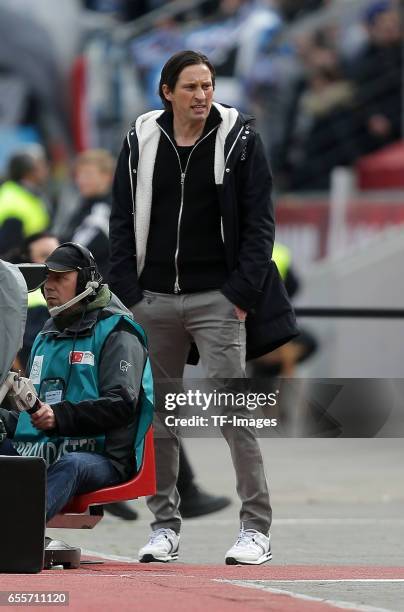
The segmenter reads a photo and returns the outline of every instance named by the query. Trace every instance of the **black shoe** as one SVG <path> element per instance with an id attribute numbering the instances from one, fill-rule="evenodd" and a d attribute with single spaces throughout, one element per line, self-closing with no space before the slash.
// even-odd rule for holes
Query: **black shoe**
<path id="1" fill-rule="evenodd" d="M 123 502 L 117 502 L 104 505 L 104 510 L 108 512 L 109 514 L 127 521 L 133 521 L 138 519 L 138 513 L 130 507 L 127 503 Z"/>
<path id="2" fill-rule="evenodd" d="M 191 518 L 213 513 L 225 508 L 231 504 L 231 500 L 224 496 L 217 496 L 209 494 L 202 490 L 197 485 L 192 485 L 186 489 L 186 493 L 182 493 L 181 500 L 179 508 L 182 518 Z"/>

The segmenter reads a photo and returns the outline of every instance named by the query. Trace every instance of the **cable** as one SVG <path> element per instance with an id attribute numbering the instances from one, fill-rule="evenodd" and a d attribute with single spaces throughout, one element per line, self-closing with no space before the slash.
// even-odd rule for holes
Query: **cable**
<path id="1" fill-rule="evenodd" d="M 74 336 L 73 341 L 70 359 L 69 362 L 69 369 L 66 383 L 65 392 L 65 397 L 67 396 L 68 386 L 70 381 L 72 369 L 74 351 L 76 343 L 82 322 L 86 313 L 86 308 L 84 307 Z"/>

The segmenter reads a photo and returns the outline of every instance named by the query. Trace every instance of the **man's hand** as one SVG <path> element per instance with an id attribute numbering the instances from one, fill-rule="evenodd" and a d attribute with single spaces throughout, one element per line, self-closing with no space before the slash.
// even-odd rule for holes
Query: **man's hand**
<path id="1" fill-rule="evenodd" d="M 247 312 L 237 306 L 235 306 L 235 312 L 237 317 L 239 321 L 243 322 L 245 321 L 247 316 Z"/>
<path id="2" fill-rule="evenodd" d="M 54 413 L 50 405 L 42 402 L 38 400 L 40 407 L 36 412 L 31 415 L 31 422 L 34 427 L 40 430 L 47 430 L 55 428 L 56 424 Z"/>

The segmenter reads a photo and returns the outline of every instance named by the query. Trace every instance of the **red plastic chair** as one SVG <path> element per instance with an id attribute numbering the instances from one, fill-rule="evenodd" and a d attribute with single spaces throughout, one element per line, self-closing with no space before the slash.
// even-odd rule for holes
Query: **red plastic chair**
<path id="1" fill-rule="evenodd" d="M 156 491 L 155 459 L 153 437 L 153 429 L 151 426 L 146 434 L 141 468 L 137 474 L 130 480 L 124 483 L 74 497 L 65 507 L 61 513 L 57 515 L 47 523 L 47 527 L 68 528 L 93 528 L 101 519 L 103 515 L 102 508 L 98 508 L 98 506 L 119 501 L 131 500 L 144 496 L 153 495 Z"/>

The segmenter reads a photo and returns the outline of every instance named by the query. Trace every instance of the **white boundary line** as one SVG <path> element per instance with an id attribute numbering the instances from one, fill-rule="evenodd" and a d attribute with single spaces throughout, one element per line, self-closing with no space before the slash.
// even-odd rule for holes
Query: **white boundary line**
<path id="1" fill-rule="evenodd" d="M 255 583 L 260 583 L 264 584 L 269 582 L 274 583 L 297 583 L 319 583 L 317 582 L 326 583 L 404 583 L 404 579 L 385 579 L 379 578 L 359 579 L 323 579 L 319 578 L 315 579 L 273 579 L 269 578 L 265 580 L 254 580 Z"/>
<path id="2" fill-rule="evenodd" d="M 404 519 L 398 518 L 320 518 L 283 518 L 273 519 L 272 526 L 295 525 L 345 525 L 352 525 L 356 526 L 393 524 L 404 525 Z M 193 527 L 198 527 L 202 526 L 206 527 L 209 522 L 219 526 L 236 525 L 236 519 L 216 519 L 207 517 L 204 519 L 187 519 L 182 528 L 186 529 Z"/>
<path id="3" fill-rule="evenodd" d="M 370 583 L 374 582 L 381 583 L 399 583 L 404 582 L 404 578 L 397 578 L 393 579 L 385 578 L 364 578 L 342 579 L 324 579 L 320 578 L 314 579 L 298 579 L 293 578 L 289 579 L 277 579 L 255 580 L 256 583 L 265 583 L 269 582 L 278 583 L 282 582 L 283 583 L 293 582 L 310 583 L 322 582 L 329 583 L 347 582 L 358 583 Z M 138 564 L 140 563 L 138 559 L 130 557 L 117 555 L 113 555 L 97 551 L 93 551 L 85 549 L 82 549 L 82 555 L 85 556 L 94 557 L 97 559 Z M 181 560 L 178 565 L 182 565 Z M 306 567 L 310 568 L 310 564 Z"/>
<path id="4" fill-rule="evenodd" d="M 90 556 L 99 559 L 103 560 L 120 561 L 133 564 L 140 564 L 139 560 L 134 558 L 121 556 L 117 555 L 111 555 L 89 550 L 83 549 L 81 553 L 85 556 Z M 173 572 L 161 573 L 157 573 L 150 571 L 147 572 L 147 576 L 173 577 L 173 575 L 177 575 L 186 578 L 194 578 L 194 575 L 177 574 L 173 574 Z M 183 564 L 180 562 L 175 564 L 183 568 Z M 156 572 L 159 568 L 159 566 L 156 566 Z M 174 565 L 170 564 L 171 569 Z M 133 575 L 129 575 L 129 577 L 133 577 Z M 115 574 L 111 574 L 112 577 Z"/>
<path id="5" fill-rule="evenodd" d="M 353 610 L 363 612 L 394 612 L 393 610 L 389 609 L 370 606 L 343 601 L 327 599 L 300 594 L 287 590 L 274 588 L 258 584 L 252 584 L 248 581 L 238 580 L 228 580 L 216 579 L 214 581 L 230 583 L 240 587 L 260 589 L 273 594 L 286 595 L 293 598 L 308 601 L 313 601 L 323 603 L 339 609 Z"/>
<path id="6" fill-rule="evenodd" d="M 118 561 L 135 564 L 139 563 L 139 559 L 123 556 L 117 555 L 113 555 L 85 549 L 82 549 L 82 555 L 87 556 L 103 559 L 111 561 Z"/>
<path id="7" fill-rule="evenodd" d="M 276 583 L 286 583 L 290 582 L 297 583 L 337 583 L 341 582 L 358 583 L 399 583 L 404 582 L 404 579 L 302 579 L 286 580 L 274 579 L 258 581 L 260 580 L 249 581 L 247 580 L 213 579 L 211 577 L 211 581 L 233 584 L 237 586 L 262 590 L 275 594 L 286 595 L 293 598 L 309 601 L 321 602 L 340 609 L 355 610 L 361 612 L 395 612 L 389 609 L 376 607 L 336 600 L 332 600 L 300 594 L 284 589 L 279 589 L 267 586 L 267 582 Z M 138 559 L 122 556 L 103 553 L 82 549 L 82 555 L 108 560 L 119 561 L 135 564 L 139 563 Z M 133 575 L 102 574 L 98 572 L 84 575 L 103 577 L 124 577 L 133 578 Z M 173 573 L 163 574 L 155 574 L 152 571 L 149 575 L 173 576 Z M 187 578 L 192 578 L 195 576 L 184 576 L 180 575 Z"/>
<path id="8" fill-rule="evenodd" d="M 274 524 L 288 525 L 299 524 L 311 524 L 315 525 L 319 524 L 332 525 L 342 525 L 346 524 L 359 525 L 367 525 L 391 523 L 396 524 L 404 524 L 404 519 L 399 517 L 381 518 L 371 518 L 349 517 L 340 517 L 334 518 L 330 517 L 306 518 L 300 518 L 286 518 L 274 519 Z"/>

